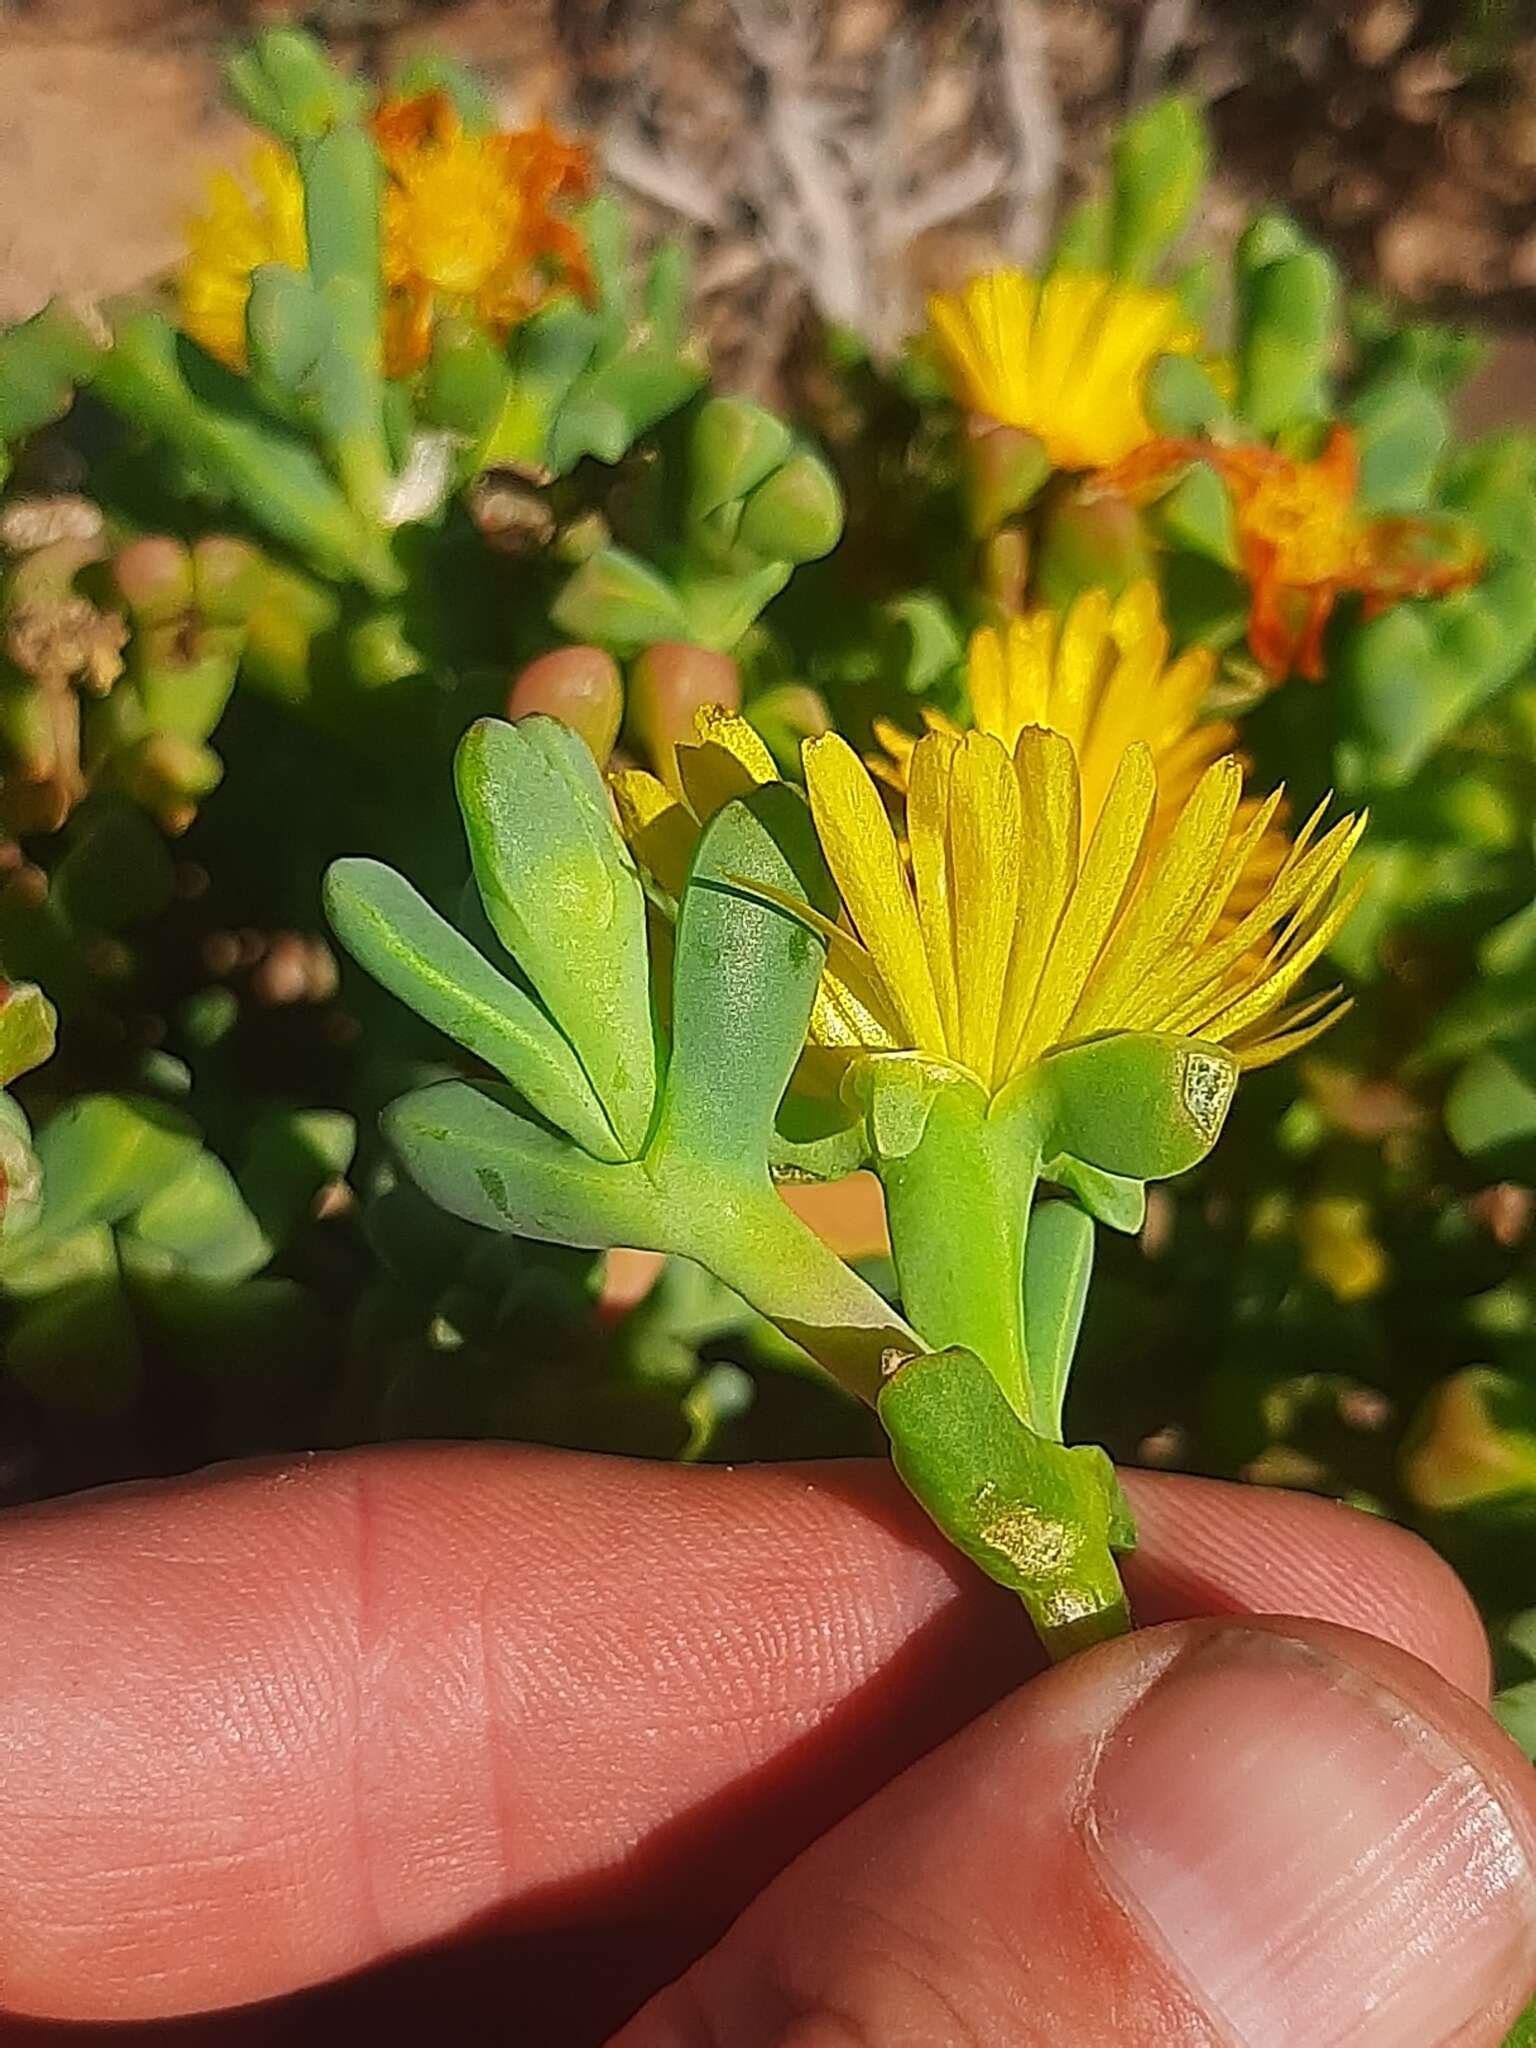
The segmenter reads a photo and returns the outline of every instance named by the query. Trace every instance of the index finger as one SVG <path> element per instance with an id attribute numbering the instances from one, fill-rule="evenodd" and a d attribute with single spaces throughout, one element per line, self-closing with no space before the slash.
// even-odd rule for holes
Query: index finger
<path id="1" fill-rule="evenodd" d="M 883 1467 L 859 1463 L 709 1471 L 479 1446 L 375 1450 L 113 1492 L 18 1513 L 0 1531 L 0 1749 L 8 1759 L 0 1834 L 0 1996 L 10 2010 L 83 2019 L 154 2017 L 252 2001 L 336 1976 L 490 1919 L 526 1934 L 638 1916 L 700 1946 L 811 1839 L 1029 1672 L 1030 1638 L 1014 1605 L 947 1552 Z M 1132 1591 L 1145 1614 L 1284 1611 L 1365 1628 L 1414 1651 L 1469 1690 L 1487 1675 L 1476 1619 L 1448 1571 L 1401 1531 L 1318 1501 L 1130 1475 L 1148 1538 Z M 654 1943 L 657 1981 L 684 1960 Z"/>

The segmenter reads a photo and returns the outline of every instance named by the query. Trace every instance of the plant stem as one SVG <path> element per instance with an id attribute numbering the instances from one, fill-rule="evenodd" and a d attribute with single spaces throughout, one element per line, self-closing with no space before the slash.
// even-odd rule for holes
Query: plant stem
<path id="1" fill-rule="evenodd" d="M 952 1087 L 937 1092 L 918 1143 L 902 1156 L 879 1162 L 904 1308 L 931 1350 L 961 1347 L 980 1356 L 1020 1419 L 1050 1435 L 1049 1422 L 1034 1413 L 1024 1320 L 1023 1275 L 1029 1213 L 1040 1168 L 1038 1143 L 1023 1116 L 995 1118 L 979 1089 Z"/>
<path id="2" fill-rule="evenodd" d="M 885 1359 L 892 1350 L 906 1357 L 925 1349 L 923 1341 L 874 1289 L 861 1279 L 788 1208 L 766 1178 L 732 1184 L 679 1160 L 673 1171 L 687 1174 L 686 1182 L 667 1187 L 667 1207 L 684 1225 L 673 1248 L 707 1267 L 803 1349 L 850 1393 L 873 1406 L 880 1390 Z"/>

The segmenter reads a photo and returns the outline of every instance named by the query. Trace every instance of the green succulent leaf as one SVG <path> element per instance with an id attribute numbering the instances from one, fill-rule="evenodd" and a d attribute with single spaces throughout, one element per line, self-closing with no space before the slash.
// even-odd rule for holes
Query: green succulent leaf
<path id="1" fill-rule="evenodd" d="M 658 1148 L 761 1172 L 773 1139 L 775 1117 L 802 1047 L 825 952 L 824 942 L 784 904 L 753 892 L 759 888 L 808 904 L 826 919 L 836 915 L 837 901 L 804 799 L 786 785 L 772 783 L 725 807 L 712 819 L 699 840 L 679 909 L 673 989 L 673 1048 L 658 1131 Z"/>
<path id="2" fill-rule="evenodd" d="M 1536 1047 L 1481 1051 L 1462 1068 L 1452 1085 L 1445 1103 L 1445 1124 L 1453 1142 L 1463 1155 L 1474 1159 L 1536 1142 Z"/>
<path id="3" fill-rule="evenodd" d="M 1191 218 L 1207 174 L 1209 146 L 1204 120 L 1195 102 L 1181 97 L 1170 97 L 1151 104 L 1124 122 L 1113 148 L 1114 182 L 1109 238 L 1111 268 L 1120 275 L 1137 280 L 1148 279 Z"/>
<path id="4" fill-rule="evenodd" d="M 103 351 L 103 343 L 74 315 L 54 301 L 27 320 L 0 333 L 0 467 L 5 443 L 22 439 L 67 411 L 77 384 L 86 379 Z"/>
<path id="5" fill-rule="evenodd" d="M 683 608 L 685 638 L 697 644 L 725 653 L 734 648 L 754 623 L 764 608 L 787 584 L 792 570 L 787 562 L 770 562 L 746 573 L 691 577 L 679 585 L 678 596 Z"/>
<path id="6" fill-rule="evenodd" d="M 348 951 L 377 981 L 429 1023 L 495 1069 L 542 1116 L 558 1126 L 595 1157 L 612 1161 L 625 1155 L 574 1049 L 546 1012 L 428 904 L 403 877 L 372 859 L 345 859 L 334 864 L 326 877 L 326 915 Z"/>
<path id="7" fill-rule="evenodd" d="M 255 123 L 290 145 L 320 136 L 336 122 L 351 118 L 362 109 L 362 89 L 342 76 L 315 39 L 298 29 L 275 27 L 265 31 L 226 65 L 226 88 L 232 101 Z"/>
<path id="8" fill-rule="evenodd" d="M 126 1271 L 161 1272 L 174 1267 L 206 1281 L 229 1285 L 249 1278 L 269 1262 L 273 1249 L 227 1168 L 213 1153 L 203 1150 L 183 1172 L 144 1201 L 122 1234 L 120 1249 Z"/>
<path id="9" fill-rule="evenodd" d="M 283 426 L 254 410 L 246 383 L 205 356 L 154 311 L 133 314 L 117 328 L 114 348 L 98 362 L 92 387 L 141 434 L 161 439 L 213 487 L 222 489 L 271 535 L 294 548 L 319 574 L 339 580 L 354 578 L 381 597 L 395 593 L 404 581 L 383 533 L 362 519 L 332 479 L 312 448 Z"/>
<path id="10" fill-rule="evenodd" d="M 698 527 L 723 508 L 740 502 L 788 459 L 793 441 L 789 427 L 773 413 L 745 399 L 713 396 L 700 408 L 694 424 L 691 444 L 689 522 Z M 723 537 L 728 541 L 734 538 L 734 529 Z"/>
<path id="11" fill-rule="evenodd" d="M 878 1406 L 899 1476 L 946 1536 L 990 1576 L 1019 1595 L 1052 1655 L 1061 1656 L 1119 1632 L 1128 1625 L 1128 1611 L 1112 1552 L 1130 1536 L 1117 1480 L 1105 1453 L 1093 1446 L 1066 1447 L 1039 1436 L 1019 1419 L 980 1360 L 965 1350 L 953 1349 L 912 1358 L 896 1368 L 881 1390 Z"/>
<path id="12" fill-rule="evenodd" d="M 841 534 L 843 519 L 842 495 L 829 467 L 806 449 L 794 454 L 745 499 L 735 537 L 737 546 L 763 559 L 801 563 L 820 558 L 833 550 Z"/>
<path id="13" fill-rule="evenodd" d="M 4 1364 L 16 1381 L 42 1402 L 98 1418 L 119 1414 L 131 1404 L 139 1389 L 142 1373 L 140 1343 L 127 1295 L 115 1271 L 77 1280 L 26 1304 L 7 1335 Z"/>
<path id="14" fill-rule="evenodd" d="M 1146 1214 L 1146 1189 L 1141 1181 L 1108 1173 L 1066 1156 L 1059 1155 L 1046 1162 L 1042 1172 L 1044 1179 L 1068 1191 L 1090 1217 L 1123 1234 L 1134 1235 L 1142 1229 Z"/>
<path id="15" fill-rule="evenodd" d="M 588 454 L 608 464 L 617 463 L 640 436 L 687 401 L 703 382 L 706 372 L 698 357 L 669 348 L 635 348 L 596 368 L 580 380 L 552 425 L 548 446 L 550 467 L 563 476 Z"/>
<path id="16" fill-rule="evenodd" d="M 1250 269 L 1239 263 L 1237 360 L 1239 416 L 1254 430 L 1268 436 L 1301 423 L 1325 419 L 1330 411 L 1330 363 L 1338 332 L 1340 291 L 1336 267 L 1322 251 L 1304 246 Z"/>
<path id="17" fill-rule="evenodd" d="M 1116 1033 L 1053 1053 L 1038 1067 L 1038 1112 L 1047 1133 L 1044 1148 L 1048 1154 L 1060 1153 L 1106 1173 L 1141 1182 L 1174 1176 L 1199 1163 L 1216 1142 L 1236 1088 L 1237 1066 L 1230 1053 L 1218 1045 L 1161 1034 Z"/>
<path id="18" fill-rule="evenodd" d="M 487 1090 L 446 1081 L 403 1097 L 386 1110 L 381 1123 L 385 1136 L 416 1184 L 445 1210 L 485 1229 L 590 1249 L 626 1245 L 666 1249 L 667 1239 L 656 1188 L 639 1165 L 603 1166 L 568 1141 L 536 1125 Z"/>
<path id="19" fill-rule="evenodd" d="M 193 1165 L 202 1143 L 192 1122 L 151 1099 L 125 1095 L 98 1094 L 79 1097 L 63 1105 L 49 1118 L 34 1142 L 43 1175 L 44 1228 L 50 1238 L 61 1237 L 89 1223 L 119 1224 Z"/>
<path id="20" fill-rule="evenodd" d="M 1349 418 L 1356 431 L 1361 462 L 1359 501 L 1368 510 L 1381 513 L 1409 514 L 1424 511 L 1432 504 L 1434 484 L 1450 438 L 1450 419 L 1444 403 L 1419 380 L 1400 375 L 1369 385 L 1349 407 Z"/>
<path id="21" fill-rule="evenodd" d="M 914 695 L 925 695 L 957 668 L 965 652 L 964 641 L 953 613 L 943 597 L 932 591 L 914 591 L 884 603 L 877 612 L 876 627 L 884 670 L 898 687 Z"/>
<path id="22" fill-rule="evenodd" d="M 1148 380 L 1148 410 L 1160 430 L 1171 435 L 1197 435 L 1220 432 L 1231 426 L 1231 409 L 1207 367 L 1187 355 L 1166 355 L 1156 360 Z"/>
<path id="23" fill-rule="evenodd" d="M 429 425 L 447 429 L 474 441 L 488 435 L 508 404 L 513 377 L 506 352 L 497 346 L 483 326 L 459 315 L 439 320 L 433 332 L 431 352 L 423 378 L 420 402 L 422 416 Z"/>
<path id="24" fill-rule="evenodd" d="M 571 1045 L 627 1156 L 638 1157 L 651 1124 L 657 1081 L 643 890 L 592 755 L 578 736 L 552 718 L 535 715 L 515 725 L 483 719 L 468 731 L 456 755 L 456 779 L 477 885 L 489 920 Z"/>
<path id="25" fill-rule="evenodd" d="M 631 656 L 660 641 L 691 638 L 688 615 L 674 585 L 638 557 L 621 548 L 610 546 L 599 549 L 573 572 L 549 610 L 552 622 L 574 640 L 592 642 L 619 656 Z"/>
<path id="26" fill-rule="evenodd" d="M 236 1168 L 240 1191 L 270 1242 L 280 1251 L 312 1215 L 316 1200 L 327 1186 L 342 1180 L 352 1164 L 357 1142 L 356 1119 L 341 1111 L 276 1107 L 259 1117 Z"/>

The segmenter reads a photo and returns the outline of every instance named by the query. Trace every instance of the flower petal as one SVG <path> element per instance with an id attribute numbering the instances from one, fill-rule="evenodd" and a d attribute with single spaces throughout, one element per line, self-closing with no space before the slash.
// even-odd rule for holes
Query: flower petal
<path id="1" fill-rule="evenodd" d="M 1030 726 L 1021 733 L 1014 754 L 1024 842 L 1019 909 L 1011 951 L 997 1045 L 998 1071 L 1013 1072 L 1021 1065 L 1020 1047 L 1062 916 L 1078 874 L 1080 826 L 1080 781 L 1071 745 L 1062 734 Z"/>
<path id="2" fill-rule="evenodd" d="M 892 828 L 872 779 L 847 742 L 834 733 L 807 740 L 803 752 L 807 791 L 822 848 L 849 915 L 916 1047 L 930 1049 L 945 1044 L 941 1015 L 914 903 Z"/>
<path id="3" fill-rule="evenodd" d="M 970 734 L 951 750 L 948 827 L 955 975 L 959 1012 L 958 1056 L 962 1064 L 990 1086 L 996 1083 L 994 1064 L 1018 908 L 1022 847 L 1020 792 L 1010 757 L 999 741 L 984 734 Z"/>
<path id="4" fill-rule="evenodd" d="M 1023 1040 L 1022 1057 L 1036 1058 L 1056 1044 L 1119 916 L 1143 855 L 1156 797 L 1156 776 L 1149 748 L 1139 742 L 1124 755 L 1088 846 L 1077 881 L 1057 931 Z"/>
<path id="5" fill-rule="evenodd" d="M 623 835 L 640 866 L 671 896 L 680 898 L 700 829 L 695 819 L 658 779 L 641 769 L 616 770 L 607 778 Z"/>

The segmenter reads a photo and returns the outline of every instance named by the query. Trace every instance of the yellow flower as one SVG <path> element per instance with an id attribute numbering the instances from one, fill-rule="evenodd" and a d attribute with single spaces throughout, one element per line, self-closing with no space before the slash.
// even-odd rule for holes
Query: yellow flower
<path id="1" fill-rule="evenodd" d="M 935 340 L 957 399 L 978 414 L 1037 436 L 1058 470 L 1098 470 L 1120 462 L 1155 436 L 1145 411 L 1145 387 L 1152 366 L 1161 355 L 1192 353 L 1200 342 L 1171 293 L 1090 273 L 1055 271 L 1043 284 L 1020 270 L 1004 269 L 975 277 L 958 293 L 934 295 L 929 308 Z"/>
<path id="2" fill-rule="evenodd" d="M 543 123 L 527 132 L 469 135 L 447 95 L 431 93 L 381 106 L 373 123 L 386 174 L 384 217 L 384 278 L 390 293 L 386 319 L 386 350 L 393 372 L 410 369 L 426 360 L 436 317 L 449 311 L 469 315 L 499 336 L 529 315 L 560 281 L 588 296 L 592 287 L 586 248 L 575 227 L 550 210 L 554 201 L 584 194 L 590 186 L 588 153 Z"/>
<path id="3" fill-rule="evenodd" d="M 544 124 L 523 132 L 469 135 L 447 96 L 435 92 L 381 105 L 372 128 L 384 172 L 381 264 L 385 288 L 384 345 L 389 374 L 405 374 L 425 362 L 439 315 L 464 313 L 501 337 L 559 287 L 589 295 L 593 284 L 585 246 L 575 227 L 552 210 L 557 201 L 584 194 L 591 180 L 588 154 Z M 308 262 L 302 181 L 293 157 L 270 143 L 255 152 L 249 191 L 226 171 L 211 180 L 208 213 L 188 226 L 189 256 L 180 277 L 181 325 L 187 334 L 232 369 L 246 367 L 245 317 L 253 270 L 271 262 L 302 270 Z"/>
<path id="4" fill-rule="evenodd" d="M 207 214 L 187 224 L 189 255 L 179 277 L 180 324 L 184 332 L 212 355 L 233 369 L 243 369 L 246 361 L 245 314 L 254 269 L 273 263 L 299 270 L 307 263 L 303 189 L 293 158 L 274 144 L 264 144 L 251 155 L 249 189 L 227 170 L 216 173 L 209 183 Z"/>
<path id="5" fill-rule="evenodd" d="M 1148 837 L 1151 856 L 1166 842 L 1204 770 L 1237 747 L 1237 729 L 1228 721 L 1200 717 L 1216 665 L 1210 650 L 1194 648 L 1172 660 L 1156 584 L 1143 579 L 1113 602 L 1099 589 L 1082 594 L 1063 616 L 1044 607 L 972 636 L 965 679 L 975 729 L 996 737 L 1011 754 L 1026 727 L 1039 726 L 1061 734 L 1072 744 L 1081 781 L 1082 830 L 1095 827 L 1127 745 L 1142 741 L 1150 750 L 1156 771 L 1157 801 Z M 1277 822 L 1261 837 L 1222 917 L 1225 924 L 1252 907 L 1285 858 L 1288 844 Z M 876 719 L 873 730 L 885 753 L 869 762 L 875 773 L 904 796 L 916 738 L 886 719 Z M 961 729 L 942 713 L 925 707 L 922 715 L 929 730 L 958 736 Z M 1247 797 L 1237 806 L 1232 832 L 1245 831 L 1261 804 Z"/>
<path id="6" fill-rule="evenodd" d="M 912 751 L 905 824 L 911 859 L 906 860 L 871 775 L 844 740 L 832 734 L 807 742 L 803 756 L 813 819 L 855 935 L 827 925 L 830 977 L 854 996 L 868 1021 L 842 1042 L 870 1050 L 912 1050 L 970 1071 L 993 1093 L 1056 1047 L 1113 1032 L 1161 1032 L 1222 1043 L 1245 1069 L 1265 1065 L 1319 1035 L 1343 1009 L 1339 990 L 1291 1004 L 1292 992 L 1338 931 L 1355 900 L 1338 886 L 1364 820 L 1346 817 L 1319 837 L 1320 806 L 1257 903 L 1222 934 L 1220 916 L 1273 817 L 1279 797 L 1269 798 L 1234 837 L 1243 771 L 1230 753 L 1204 769 L 1153 860 L 1149 857 L 1159 789 L 1151 748 L 1138 739 L 1123 750 L 1091 828 L 1083 776 L 1065 735 L 1028 725 L 1011 752 L 991 733 L 929 733 Z"/>

